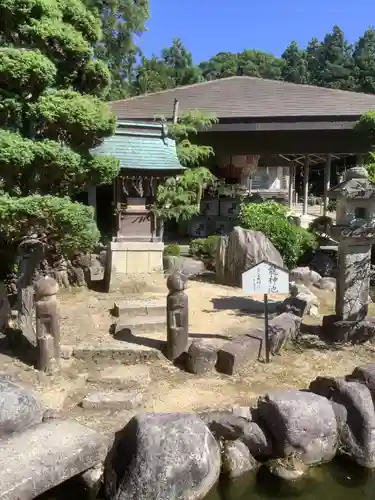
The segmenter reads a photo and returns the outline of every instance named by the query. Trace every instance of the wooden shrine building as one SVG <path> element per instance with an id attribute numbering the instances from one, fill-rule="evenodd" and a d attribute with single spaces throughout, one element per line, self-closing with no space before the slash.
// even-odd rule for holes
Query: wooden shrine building
<path id="1" fill-rule="evenodd" d="M 111 244 L 111 271 L 121 274 L 135 274 L 149 273 L 162 268 L 162 258 L 164 246 L 162 242 L 162 225 L 153 214 L 151 207 L 155 200 L 158 184 L 166 178 L 177 175 L 184 170 L 178 160 L 175 141 L 168 137 L 167 125 L 160 123 L 146 123 L 118 121 L 115 135 L 104 140 L 102 144 L 94 150 L 94 154 L 115 156 L 119 161 L 121 169 L 118 177 L 114 183 L 113 189 L 114 221 L 115 228 Z"/>
<path id="2" fill-rule="evenodd" d="M 219 122 L 197 136 L 197 141 L 213 147 L 215 154 L 213 169 L 216 175 L 230 182 L 240 181 L 247 170 L 251 183 L 248 187 L 266 197 L 285 198 L 292 207 L 295 198 L 296 178 L 303 179 L 303 186 L 299 193 L 303 203 L 303 215 L 307 215 L 310 186 L 310 172 L 312 168 L 321 170 L 324 181 L 324 214 L 327 210 L 328 192 L 330 187 L 332 166 L 344 161 L 349 166 L 358 163 L 357 158 L 368 152 L 369 146 L 354 128 L 361 115 L 375 108 L 375 96 L 357 93 L 243 76 L 238 76 L 211 81 L 112 102 L 109 106 L 120 121 L 153 122 L 158 115 L 172 121 L 175 102 L 178 102 L 179 115 L 191 110 L 213 113 Z M 213 212 L 220 216 L 220 208 Z"/>

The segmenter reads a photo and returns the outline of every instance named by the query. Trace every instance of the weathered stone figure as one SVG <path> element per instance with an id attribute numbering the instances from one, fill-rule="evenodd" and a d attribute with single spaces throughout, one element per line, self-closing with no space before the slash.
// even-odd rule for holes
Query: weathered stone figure
<path id="1" fill-rule="evenodd" d="M 45 372 L 50 373 L 60 366 L 60 336 L 58 312 L 57 301 L 56 295 L 58 291 L 58 283 L 52 278 L 46 277 L 39 280 L 35 285 L 36 332 L 37 336 L 37 369 Z"/>
<path id="2" fill-rule="evenodd" d="M 188 344 L 188 297 L 184 291 L 187 287 L 187 277 L 180 272 L 176 272 L 167 278 L 167 285 L 169 292 L 167 299 L 167 358 L 172 361 L 178 358 L 181 354 L 187 350 Z"/>

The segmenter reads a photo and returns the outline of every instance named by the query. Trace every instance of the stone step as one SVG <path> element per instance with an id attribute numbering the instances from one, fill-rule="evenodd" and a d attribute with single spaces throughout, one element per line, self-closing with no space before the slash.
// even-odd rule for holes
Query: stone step
<path id="1" fill-rule="evenodd" d="M 121 317 L 118 323 L 116 324 L 115 329 L 114 337 L 119 340 L 127 340 L 127 335 L 140 335 L 154 333 L 161 333 L 165 332 L 166 336 L 166 317 L 144 316 L 139 317 L 130 317 L 125 320 Z"/>
<path id="2" fill-rule="evenodd" d="M 91 392 L 85 397 L 81 403 L 82 408 L 98 410 L 130 410 L 140 406 L 143 399 L 143 394 L 138 390 L 132 390 L 128 391 L 119 391 L 113 392 L 95 391 Z"/>
<path id="3" fill-rule="evenodd" d="M 152 347 L 145 345 L 141 345 L 137 343 L 125 342 L 118 342 L 114 341 L 112 342 L 97 344 L 81 344 L 76 346 L 73 351 L 73 356 L 77 359 L 94 362 L 101 365 L 119 363 L 127 365 L 131 365 L 140 363 L 151 362 L 162 359 L 164 357 L 161 350 L 156 347 Z"/>
<path id="4" fill-rule="evenodd" d="M 108 451 L 108 440 L 104 436 L 73 421 L 51 420 L 10 436 L 1 440 L 0 453 L 0 500 L 12 500 L 19 499 L 30 500 L 71 478 L 95 466 L 104 460 Z"/>
<path id="5" fill-rule="evenodd" d="M 117 387 L 127 387 L 146 386 L 151 382 L 150 367 L 146 365 L 132 365 L 128 366 L 120 365 L 103 368 L 88 376 L 88 382 L 101 385 L 109 385 Z"/>
<path id="6" fill-rule="evenodd" d="M 143 316 L 164 317 L 166 316 L 166 298 L 164 297 L 159 299 L 137 300 L 127 300 L 115 302 L 113 309 L 113 316 L 124 319 Z"/>

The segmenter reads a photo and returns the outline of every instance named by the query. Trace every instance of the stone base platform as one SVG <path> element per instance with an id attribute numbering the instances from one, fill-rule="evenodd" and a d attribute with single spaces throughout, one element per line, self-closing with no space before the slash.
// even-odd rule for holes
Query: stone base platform
<path id="1" fill-rule="evenodd" d="M 110 291 L 114 290 L 124 282 L 139 277 L 143 277 L 154 274 L 163 274 L 163 261 L 164 243 L 160 242 L 119 241 L 112 241 L 108 249 L 105 276 L 105 280 L 107 283 L 107 289 Z"/>
<path id="2" fill-rule="evenodd" d="M 360 321 L 351 321 L 342 319 L 336 315 L 328 315 L 323 317 L 322 327 L 321 330 L 322 336 L 327 342 L 348 343 L 356 344 L 365 342 L 375 336 L 375 317 L 367 317 Z"/>
<path id="3" fill-rule="evenodd" d="M 154 361 L 164 359 L 162 351 L 164 346 L 160 341 L 158 345 L 155 341 L 155 347 L 144 345 L 140 343 L 120 341 L 114 341 L 106 343 L 101 343 L 96 345 L 86 344 L 77 345 L 73 350 L 73 357 L 81 360 L 93 362 L 100 365 L 104 365 L 120 364 L 129 365 Z"/>

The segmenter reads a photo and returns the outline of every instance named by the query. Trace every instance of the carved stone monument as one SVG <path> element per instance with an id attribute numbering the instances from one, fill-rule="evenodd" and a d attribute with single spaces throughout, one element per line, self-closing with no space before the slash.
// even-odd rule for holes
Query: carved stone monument
<path id="1" fill-rule="evenodd" d="M 188 344 L 188 298 L 185 292 L 187 285 L 187 277 L 181 273 L 177 272 L 167 278 L 167 285 L 169 292 L 167 299 L 167 356 L 169 360 L 173 361 L 177 359 L 181 354 L 187 350 Z"/>
<path id="2" fill-rule="evenodd" d="M 357 342 L 365 339 L 375 333 L 375 320 L 367 317 L 370 282 L 371 247 L 375 240 L 375 184 L 369 180 L 367 170 L 361 166 L 350 168 L 346 173 L 344 181 L 330 191 L 329 196 L 337 199 L 337 210 L 335 231 L 339 242 L 338 253 L 338 266 L 336 296 L 336 315 L 323 317 L 323 330 L 327 337 L 334 341 L 348 341 Z"/>
<path id="3" fill-rule="evenodd" d="M 51 373 L 60 366 L 60 333 L 59 326 L 58 307 L 56 295 L 58 291 L 58 283 L 52 278 L 46 277 L 37 281 L 34 287 L 35 291 L 36 324 L 37 346 L 37 369 L 44 372 Z"/>

